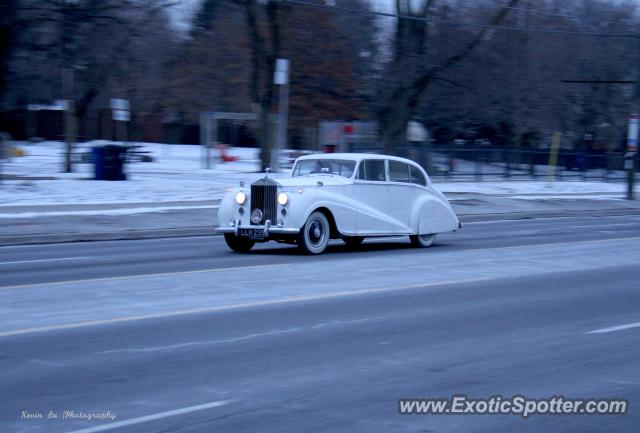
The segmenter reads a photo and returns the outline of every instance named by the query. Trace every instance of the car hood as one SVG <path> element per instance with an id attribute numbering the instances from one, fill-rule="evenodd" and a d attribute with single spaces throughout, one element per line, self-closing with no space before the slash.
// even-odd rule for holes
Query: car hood
<path id="1" fill-rule="evenodd" d="M 314 175 L 310 176 L 280 178 L 274 179 L 277 183 L 284 187 L 306 187 L 317 186 L 318 182 L 322 182 L 325 186 L 338 185 L 347 185 L 352 183 L 352 180 L 341 176 L 333 175 Z"/>

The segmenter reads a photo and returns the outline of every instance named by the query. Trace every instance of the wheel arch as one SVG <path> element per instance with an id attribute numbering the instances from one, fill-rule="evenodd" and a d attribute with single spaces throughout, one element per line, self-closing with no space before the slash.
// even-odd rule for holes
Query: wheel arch
<path id="1" fill-rule="evenodd" d="M 453 231 L 459 229 L 459 221 L 455 213 L 448 202 L 435 195 L 426 195 L 417 201 L 412 212 L 411 219 L 411 228 L 418 234 L 428 234 Z"/>
<path id="2" fill-rule="evenodd" d="M 320 212 L 324 214 L 327 219 L 329 223 L 330 229 L 330 238 L 335 239 L 341 237 L 341 234 L 337 228 L 337 224 L 334 217 L 332 213 L 328 208 L 324 206 L 319 206 L 309 213 L 309 216 L 315 212 Z"/>

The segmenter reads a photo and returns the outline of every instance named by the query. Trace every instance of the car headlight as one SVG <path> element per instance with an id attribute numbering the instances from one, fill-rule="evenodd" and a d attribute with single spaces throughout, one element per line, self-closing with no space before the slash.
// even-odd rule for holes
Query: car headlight
<path id="1" fill-rule="evenodd" d="M 243 205 L 246 201 L 246 194 L 243 192 L 241 191 L 237 193 L 235 198 L 237 203 L 240 205 Z"/>
<path id="2" fill-rule="evenodd" d="M 286 205 L 288 201 L 288 197 L 286 193 L 282 192 L 278 195 L 278 202 L 281 206 L 285 206 Z"/>

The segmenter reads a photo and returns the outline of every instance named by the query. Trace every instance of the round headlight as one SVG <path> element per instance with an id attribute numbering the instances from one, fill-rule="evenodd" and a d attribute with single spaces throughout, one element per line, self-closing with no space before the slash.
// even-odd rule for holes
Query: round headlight
<path id="1" fill-rule="evenodd" d="M 288 197 L 286 193 L 282 192 L 278 195 L 278 203 L 283 206 L 285 206 L 286 205 L 288 201 Z"/>
<path id="2" fill-rule="evenodd" d="M 237 203 L 240 205 L 243 205 L 246 201 L 246 194 L 243 192 L 241 191 L 237 193 L 235 198 Z"/>

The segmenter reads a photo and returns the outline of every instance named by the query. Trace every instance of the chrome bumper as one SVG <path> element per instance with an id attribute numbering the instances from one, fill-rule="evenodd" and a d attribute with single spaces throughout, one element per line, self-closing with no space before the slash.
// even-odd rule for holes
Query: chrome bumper
<path id="1" fill-rule="evenodd" d="M 237 223 L 233 226 L 221 226 L 216 228 L 214 232 L 221 233 L 233 233 L 237 236 L 239 236 L 240 229 L 263 230 L 265 238 L 273 234 L 297 235 L 300 231 L 298 228 L 293 228 L 272 226 L 268 220 L 266 225 L 253 225 L 247 226 L 245 225 L 241 226 Z"/>

